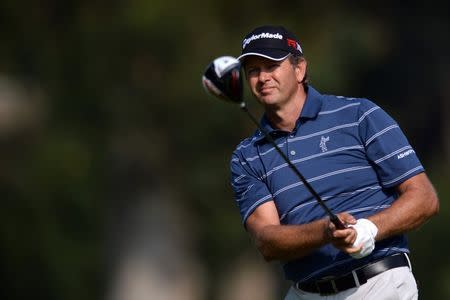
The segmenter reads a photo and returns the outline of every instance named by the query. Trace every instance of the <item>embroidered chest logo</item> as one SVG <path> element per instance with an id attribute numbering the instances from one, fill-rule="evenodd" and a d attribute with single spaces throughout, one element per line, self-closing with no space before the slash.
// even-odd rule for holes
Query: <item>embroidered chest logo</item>
<path id="1" fill-rule="evenodd" d="M 326 152 L 328 150 L 327 147 L 326 143 L 330 140 L 329 136 L 326 137 L 322 136 L 321 137 L 321 138 L 319 146 L 320 147 L 322 152 Z"/>

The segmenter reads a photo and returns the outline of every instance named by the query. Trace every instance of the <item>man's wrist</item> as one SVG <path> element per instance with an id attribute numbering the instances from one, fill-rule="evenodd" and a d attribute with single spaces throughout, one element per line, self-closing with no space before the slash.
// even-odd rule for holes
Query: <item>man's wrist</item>
<path id="1" fill-rule="evenodd" d="M 330 228 L 330 222 L 329 218 L 325 218 L 318 221 L 320 222 L 322 226 L 322 230 L 321 230 L 323 238 L 324 244 L 328 244 L 328 243 L 332 242 L 333 239 L 332 234 Z"/>

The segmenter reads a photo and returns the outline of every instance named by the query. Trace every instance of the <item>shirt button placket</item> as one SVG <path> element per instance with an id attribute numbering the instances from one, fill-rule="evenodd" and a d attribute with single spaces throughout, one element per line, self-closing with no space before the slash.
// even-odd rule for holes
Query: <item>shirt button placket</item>
<path id="1" fill-rule="evenodd" d="M 290 134 L 287 139 L 288 150 L 290 148 L 289 145 L 289 138 L 293 138 L 295 136 L 292 134 Z M 296 155 L 296 151 L 295 150 L 291 150 L 289 151 L 288 151 L 291 156 L 295 156 Z"/>

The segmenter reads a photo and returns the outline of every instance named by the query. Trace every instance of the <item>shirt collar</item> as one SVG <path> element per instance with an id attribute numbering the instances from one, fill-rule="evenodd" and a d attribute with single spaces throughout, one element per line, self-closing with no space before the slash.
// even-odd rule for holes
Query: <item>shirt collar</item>
<path id="1" fill-rule="evenodd" d="M 313 119 L 317 116 L 320 111 L 322 107 L 322 95 L 310 85 L 308 87 L 307 96 L 299 118 L 296 126 L 298 128 L 300 119 Z M 264 114 L 260 122 L 261 127 L 267 132 L 271 134 L 280 130 L 273 128 L 270 123 L 265 114 Z M 258 129 L 255 134 L 256 141 L 260 141 L 260 140 L 264 139 L 264 134 Z"/>
<path id="2" fill-rule="evenodd" d="M 322 95 L 316 90 L 311 86 L 308 86 L 308 91 L 306 100 L 300 116 L 300 118 L 312 119 L 316 117 L 320 111 L 322 107 L 323 100 L 322 99 Z"/>

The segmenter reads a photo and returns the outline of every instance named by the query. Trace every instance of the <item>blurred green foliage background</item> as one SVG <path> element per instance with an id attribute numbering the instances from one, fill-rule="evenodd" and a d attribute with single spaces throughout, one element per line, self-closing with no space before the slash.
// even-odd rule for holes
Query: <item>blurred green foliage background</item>
<path id="1" fill-rule="evenodd" d="M 422 299 L 450 299 L 450 262 L 446 255 L 450 250 L 447 231 L 449 212 L 450 112 L 450 20 L 448 3 L 384 1 L 360 4 L 354 1 L 240 1 L 208 2 L 191 0 L 182 2 L 133 0 L 21 1 L 3 0 L 0 4 L 0 195 L 3 203 L 0 212 L 0 274 L 2 281 L 1 298 L 13 300 L 39 296 L 45 299 L 280 299 L 288 287 L 277 265 L 266 264 L 255 250 L 241 223 L 228 182 L 228 160 L 235 145 L 255 129 L 237 107 L 219 102 L 204 93 L 200 79 L 207 64 L 220 55 L 239 55 L 242 37 L 254 27 L 264 24 L 281 24 L 295 32 L 301 40 L 313 86 L 323 93 L 369 98 L 383 107 L 399 122 L 426 168 L 441 198 L 441 213 L 422 228 L 410 234 L 413 263 Z M 249 101 L 253 112 L 262 112 L 253 101 Z"/>

